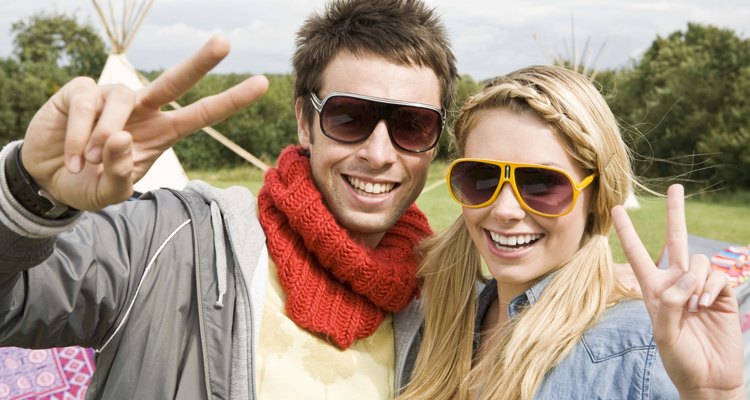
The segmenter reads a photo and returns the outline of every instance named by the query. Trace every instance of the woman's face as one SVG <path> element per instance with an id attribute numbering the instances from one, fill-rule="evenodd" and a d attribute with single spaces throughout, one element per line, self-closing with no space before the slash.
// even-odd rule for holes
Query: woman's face
<path id="1" fill-rule="evenodd" d="M 515 296 L 532 286 L 534 282 L 568 259 L 579 247 L 586 223 L 590 202 L 590 189 L 586 189 L 580 194 L 572 211 L 561 217 L 542 217 L 522 209 L 509 183 L 504 185 L 494 203 L 482 208 L 463 208 L 464 219 L 473 240 L 487 264 L 490 273 L 504 289 L 505 296 Z M 481 112 L 476 126 L 468 134 L 464 156 L 468 158 L 483 158 L 501 161 L 531 163 L 553 166 L 565 170 L 578 182 L 588 176 L 565 151 L 558 141 L 556 135 L 539 116 L 529 113 L 513 113 L 505 109 L 499 108 Z"/>

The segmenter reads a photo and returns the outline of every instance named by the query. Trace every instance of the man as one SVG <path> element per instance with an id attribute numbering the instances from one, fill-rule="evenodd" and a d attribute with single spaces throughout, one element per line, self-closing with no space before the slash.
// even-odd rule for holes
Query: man
<path id="1" fill-rule="evenodd" d="M 412 247 L 430 231 L 425 217 L 412 205 L 424 185 L 457 78 L 455 62 L 438 16 L 418 0 L 347 0 L 330 2 L 323 15 L 312 15 L 300 29 L 293 61 L 299 146 L 285 149 L 256 200 L 244 189 L 219 190 L 197 181 L 181 192 L 164 190 L 148 193 L 137 201 L 121 202 L 132 193 L 132 183 L 144 174 L 161 152 L 201 126 L 217 122 L 258 98 L 268 85 L 263 77 L 253 77 L 217 96 L 208 97 L 179 111 L 161 112 L 159 108 L 186 91 L 228 53 L 228 42 L 213 38 L 195 55 L 135 94 L 119 86 L 98 88 L 91 79 L 77 78 L 66 85 L 41 108 L 30 124 L 24 141 L 4 146 L 0 159 L 0 346 L 45 347 L 76 344 L 95 348 L 98 367 L 87 392 L 88 398 L 126 399 L 197 398 L 392 398 L 409 376 L 403 368 L 420 323 L 414 303 L 417 261 Z"/>

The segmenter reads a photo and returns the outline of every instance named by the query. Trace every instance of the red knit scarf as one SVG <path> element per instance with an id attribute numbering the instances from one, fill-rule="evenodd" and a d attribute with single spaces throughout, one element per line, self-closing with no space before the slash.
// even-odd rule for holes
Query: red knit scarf
<path id="1" fill-rule="evenodd" d="M 339 225 L 323 202 L 321 195 L 312 181 L 309 158 L 302 148 L 290 146 L 283 150 L 278 161 L 278 167 L 267 171 L 264 185 L 258 196 L 260 221 L 266 235 L 268 248 L 277 268 L 281 285 L 287 295 L 286 312 L 298 326 L 319 334 L 340 348 L 346 349 L 357 339 L 368 337 L 376 331 L 386 312 L 397 312 L 405 308 L 416 294 L 418 285 L 416 277 L 418 261 L 413 248 L 420 240 L 431 234 L 427 219 L 416 205 L 412 205 L 383 238 L 377 248 L 370 249 L 352 240 L 345 229 Z"/>

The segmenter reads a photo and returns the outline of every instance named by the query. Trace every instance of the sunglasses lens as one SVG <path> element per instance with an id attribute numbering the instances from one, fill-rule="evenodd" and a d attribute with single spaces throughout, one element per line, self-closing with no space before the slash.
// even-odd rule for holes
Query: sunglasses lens
<path id="1" fill-rule="evenodd" d="M 502 171 L 499 166 L 481 162 L 469 161 L 462 161 L 455 164 L 452 168 L 449 175 L 450 185 L 450 189 L 456 199 L 461 203 L 468 206 L 474 206 L 486 203 L 491 199 L 499 183 Z"/>
<path id="2" fill-rule="evenodd" d="M 389 124 L 389 128 L 394 141 L 402 148 L 409 151 L 419 152 L 428 150 L 436 144 L 439 138 L 442 120 L 440 115 L 437 111 L 419 107 L 401 106 L 396 106 L 390 115 Z"/>
<path id="3" fill-rule="evenodd" d="M 347 143 L 352 143 L 360 141 L 366 138 L 371 132 L 377 122 L 378 114 L 377 106 L 365 100 L 350 97 L 340 96 L 334 96 L 327 100 L 320 114 L 323 132 L 332 139 Z"/>
<path id="4" fill-rule="evenodd" d="M 554 215 L 562 213 L 568 209 L 572 203 L 574 191 L 571 181 L 563 174 L 557 171 L 539 168 L 520 167 L 515 169 L 515 180 L 518 191 L 526 205 L 537 212 Z"/>

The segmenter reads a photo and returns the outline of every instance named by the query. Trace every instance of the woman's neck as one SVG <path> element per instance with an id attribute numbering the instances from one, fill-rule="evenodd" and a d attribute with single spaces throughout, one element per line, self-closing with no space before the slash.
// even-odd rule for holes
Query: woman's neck
<path id="1" fill-rule="evenodd" d="M 501 329 L 509 320 L 509 305 L 513 299 L 526 291 L 531 285 L 526 284 L 520 285 L 512 284 L 508 284 L 497 281 L 497 296 L 490 305 L 482 318 L 482 322 L 480 328 L 480 336 L 479 359 L 484 355 L 486 344 L 491 336 L 499 329 Z"/>

